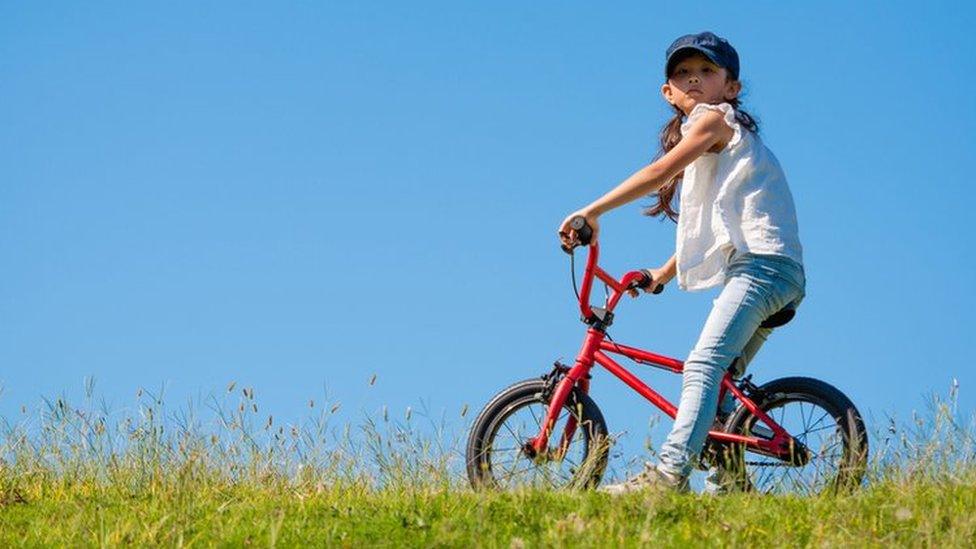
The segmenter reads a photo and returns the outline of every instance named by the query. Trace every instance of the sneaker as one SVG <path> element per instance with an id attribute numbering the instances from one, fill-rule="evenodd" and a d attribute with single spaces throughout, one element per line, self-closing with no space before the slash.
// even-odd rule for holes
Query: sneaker
<path id="1" fill-rule="evenodd" d="M 728 494 L 734 491 L 734 480 L 730 472 L 723 468 L 713 465 L 708 470 L 705 480 L 703 494 L 710 495 L 723 495 Z"/>
<path id="2" fill-rule="evenodd" d="M 688 491 L 688 478 L 667 473 L 650 463 L 645 463 L 645 469 L 637 475 L 620 483 L 612 484 L 600 487 L 599 491 L 612 495 L 616 495 L 648 489 L 668 490 L 682 492 Z"/>

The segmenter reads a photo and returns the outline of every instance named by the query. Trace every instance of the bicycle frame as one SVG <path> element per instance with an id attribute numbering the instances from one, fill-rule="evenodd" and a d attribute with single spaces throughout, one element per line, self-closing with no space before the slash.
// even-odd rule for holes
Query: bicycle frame
<path id="1" fill-rule="evenodd" d="M 538 435 L 526 442 L 524 448 L 535 456 L 549 456 L 548 445 L 559 413 L 574 386 L 586 394 L 590 386 L 589 373 L 596 363 L 602 366 L 673 419 L 678 408 L 611 358 L 608 354 L 619 354 L 640 363 L 652 365 L 679 374 L 683 372 L 683 361 L 607 340 L 602 320 L 607 318 L 633 283 L 644 276 L 638 271 L 627 272 L 619 282 L 597 265 L 599 250 L 596 240 L 590 245 L 580 296 L 580 308 L 583 318 L 590 326 L 574 364 L 556 386 L 552 394 L 545 419 L 542 423 Z M 708 437 L 718 442 L 743 444 L 754 451 L 789 461 L 795 456 L 798 444 L 788 433 L 737 387 L 730 373 L 726 372 L 721 382 L 719 403 L 727 391 L 737 399 L 761 422 L 770 428 L 774 436 L 770 439 L 711 430 Z M 594 276 L 605 283 L 614 291 L 607 299 L 603 317 L 596 315 L 589 303 Z M 577 425 L 574 417 L 570 415 L 555 454 L 557 458 L 564 452 L 575 433 Z"/>

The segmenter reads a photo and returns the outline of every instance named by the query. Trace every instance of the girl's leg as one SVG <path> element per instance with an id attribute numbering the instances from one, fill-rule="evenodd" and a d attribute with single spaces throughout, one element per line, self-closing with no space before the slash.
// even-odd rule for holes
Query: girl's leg
<path id="1" fill-rule="evenodd" d="M 747 366 L 751 363 L 752 359 L 766 340 L 773 329 L 760 327 L 746 344 L 738 358 L 735 362 L 735 368 L 732 376 L 736 379 L 741 378 L 744 374 Z M 733 396 L 727 392 L 722 400 L 719 404 L 718 409 L 721 416 L 727 415 L 733 412 L 736 406 L 736 402 Z"/>
<path id="2" fill-rule="evenodd" d="M 735 371 L 732 376 L 739 379 L 744 375 L 747 367 L 773 330 L 772 328 L 758 328 L 756 332 L 747 343 L 735 364 Z M 724 476 L 725 470 L 713 465 L 708 468 L 704 486 L 705 493 L 717 494 L 726 491 L 726 480 Z M 735 400 L 730 393 L 726 393 L 718 408 L 721 416 L 726 416 L 732 413 L 737 405 Z M 795 310 L 803 298 L 802 296 L 791 304 Z"/>
<path id="3" fill-rule="evenodd" d="M 773 328 L 758 328 L 753 336 L 747 343 L 735 364 L 735 371 L 732 377 L 739 378 L 744 374 L 746 368 L 758 350 L 767 339 Z M 726 491 L 727 481 L 725 473 L 725 469 L 712 465 L 708 469 L 704 483 L 704 492 L 708 494 L 718 494 Z M 737 400 L 727 391 L 718 407 L 720 417 L 729 416 L 735 409 Z"/>
<path id="4" fill-rule="evenodd" d="M 791 278 L 781 275 L 785 265 L 780 261 L 752 254 L 741 254 L 729 265 L 726 285 L 716 300 L 698 341 L 685 362 L 681 396 L 673 428 L 661 450 L 659 470 L 674 478 L 686 478 L 691 471 L 715 417 L 720 382 L 725 372 L 735 358 L 741 356 L 757 334 L 761 322 L 787 304 L 801 297 L 803 290 Z M 769 332 L 764 332 L 750 350 L 753 355 Z"/>
<path id="5" fill-rule="evenodd" d="M 739 380 L 745 373 L 746 369 L 754 357 L 773 331 L 773 328 L 764 328 L 760 327 L 745 345 L 735 364 L 734 378 Z M 726 415 L 734 411 L 736 405 L 735 400 L 730 393 L 726 393 L 718 408 L 721 415 Z M 796 310 L 803 299 L 803 295 L 791 303 L 793 309 Z"/>

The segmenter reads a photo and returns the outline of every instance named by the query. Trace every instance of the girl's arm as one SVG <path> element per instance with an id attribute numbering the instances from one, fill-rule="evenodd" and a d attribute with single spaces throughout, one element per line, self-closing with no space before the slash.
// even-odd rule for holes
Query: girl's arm
<path id="1" fill-rule="evenodd" d="M 653 270 L 660 274 L 660 278 L 654 278 L 661 284 L 665 284 L 676 276 L 676 254 L 673 254 L 659 269 Z"/>
<path id="2" fill-rule="evenodd" d="M 723 148 L 732 137 L 733 131 L 725 122 L 721 113 L 709 110 L 698 119 L 676 146 L 656 161 L 637 171 L 613 189 L 586 207 L 568 216 L 560 226 L 559 231 L 564 243 L 569 244 L 576 241 L 575 232 L 569 226 L 570 219 L 578 215 L 584 216 L 593 230 L 594 240 L 598 232 L 597 218 L 604 213 L 658 190 L 667 182 L 702 154 L 721 144 Z"/>

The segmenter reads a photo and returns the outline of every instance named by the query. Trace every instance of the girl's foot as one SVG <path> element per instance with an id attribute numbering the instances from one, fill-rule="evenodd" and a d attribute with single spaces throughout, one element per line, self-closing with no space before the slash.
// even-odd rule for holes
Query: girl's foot
<path id="1" fill-rule="evenodd" d="M 734 480 L 728 471 L 718 466 L 712 465 L 708 470 L 705 481 L 703 493 L 709 495 L 724 495 L 733 492 Z"/>
<path id="2" fill-rule="evenodd" d="M 599 491 L 613 495 L 617 495 L 637 491 L 648 489 L 683 492 L 688 491 L 688 479 L 665 472 L 648 462 L 642 472 L 635 476 L 620 483 L 607 485 L 599 488 Z"/>

